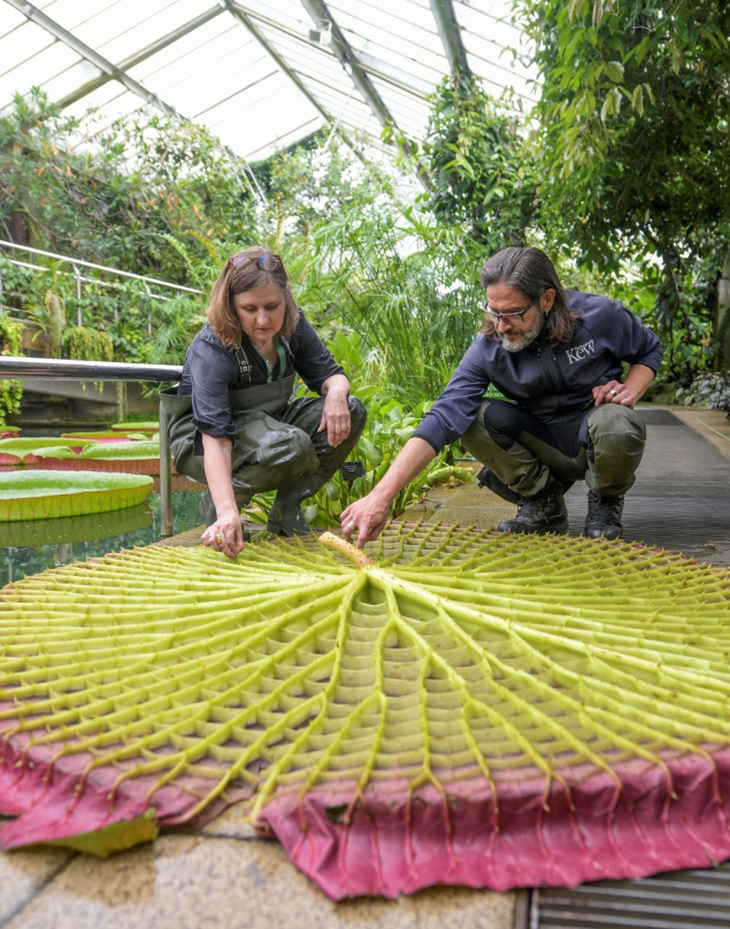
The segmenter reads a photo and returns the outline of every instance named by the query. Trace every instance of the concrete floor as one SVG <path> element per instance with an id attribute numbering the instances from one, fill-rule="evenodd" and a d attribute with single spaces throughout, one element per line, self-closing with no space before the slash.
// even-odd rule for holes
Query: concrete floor
<path id="1" fill-rule="evenodd" d="M 138 847 L 103 861 L 61 849 L 41 848 L 0 854 L 0 929 L 93 929 L 106 924 L 118 929 L 200 929 L 220 926 L 229 929 L 287 929 L 315 925 L 329 929 L 463 929 L 510 929 L 524 904 L 524 894 L 437 887 L 394 901 L 366 898 L 334 904 L 290 864 L 278 843 L 256 839 L 235 806 L 202 830 L 163 835 L 154 844 Z M 409 519 L 421 514 L 447 522 L 490 527 L 515 512 L 513 507 L 474 485 L 439 489 L 425 504 L 410 511 Z M 723 413 L 672 408 L 679 418 L 705 437 L 726 458 L 730 477 L 730 424 Z M 730 566 L 730 545 L 708 551 L 708 560 Z"/>

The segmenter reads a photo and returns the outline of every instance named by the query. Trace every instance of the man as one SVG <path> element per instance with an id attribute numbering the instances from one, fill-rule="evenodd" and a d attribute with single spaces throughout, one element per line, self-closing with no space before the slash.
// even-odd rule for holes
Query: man
<path id="1" fill-rule="evenodd" d="M 624 494 L 632 487 L 645 444 L 645 425 L 633 408 L 655 377 L 662 353 L 657 336 L 620 303 L 601 296 L 564 290 L 550 259 L 538 248 L 506 248 L 488 259 L 479 275 L 487 297 L 483 327 L 444 390 L 377 486 L 366 496 L 342 511 L 343 533 L 349 540 L 356 529 L 358 547 L 377 537 L 385 524 L 393 498 L 448 444 L 460 437 L 465 448 L 484 465 L 478 482 L 518 506 L 517 515 L 496 527 L 501 531 L 525 533 L 565 533 L 569 527 L 563 493 L 577 480 L 585 479 L 588 489 L 588 512 L 584 529 L 586 537 L 615 539 L 621 535 Z M 484 400 L 484 393 L 491 383 L 507 400 Z M 623 361 L 630 365 L 623 381 Z"/>

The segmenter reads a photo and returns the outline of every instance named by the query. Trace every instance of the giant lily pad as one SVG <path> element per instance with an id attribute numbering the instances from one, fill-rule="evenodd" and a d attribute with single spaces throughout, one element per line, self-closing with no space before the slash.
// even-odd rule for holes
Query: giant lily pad
<path id="1" fill-rule="evenodd" d="M 63 433 L 61 437 L 64 439 L 82 439 L 87 442 L 91 442 L 103 444 L 124 442 L 134 440 L 148 440 L 150 436 L 146 433 L 138 431 L 131 433 L 122 431 L 108 430 L 97 431 L 68 433 Z"/>
<path id="2" fill-rule="evenodd" d="M 52 437 L 17 437 L 0 440 L 0 468 L 25 466 L 25 456 L 41 449 L 51 446 L 62 447 L 69 451 L 79 451 L 89 443 L 83 440 L 65 440 Z"/>
<path id="3" fill-rule="evenodd" d="M 24 457 L 24 462 L 30 468 L 44 468 L 54 470 L 86 470 L 155 475 L 159 474 L 159 461 L 160 447 L 159 442 L 141 441 L 125 441 L 111 444 L 87 444 L 77 455 L 70 449 L 62 447 L 52 447 L 39 448 Z"/>
<path id="4" fill-rule="evenodd" d="M 159 433 L 159 421 L 147 421 L 143 422 L 116 423 L 111 426 L 112 431 L 127 433 L 137 432 L 150 436 Z"/>
<path id="5" fill-rule="evenodd" d="M 0 523 L 6 521 L 31 520 L 87 514 L 119 509 L 141 503 L 152 492 L 153 480 L 150 476 L 130 474 L 100 474 L 85 472 L 66 473 L 57 471 L 25 470 L 0 473 Z"/>
<path id="6" fill-rule="evenodd" d="M 387 529 L 367 559 L 338 538 L 280 540 L 248 546 L 234 563 L 204 547 L 138 549 L 29 578 L 0 594 L 0 813 L 18 817 L 0 830 L 4 847 L 84 837 L 84 846 L 104 855 L 118 823 L 127 844 L 153 813 L 161 826 L 198 823 L 239 798 L 258 829 L 279 838 L 293 861 L 333 898 L 362 894 L 398 895 L 440 882 L 503 889 L 524 885 L 569 885 L 598 878 L 636 878 L 666 869 L 701 866 L 730 857 L 730 669 L 730 574 L 667 552 L 616 542 L 506 535 L 422 524 Z"/>

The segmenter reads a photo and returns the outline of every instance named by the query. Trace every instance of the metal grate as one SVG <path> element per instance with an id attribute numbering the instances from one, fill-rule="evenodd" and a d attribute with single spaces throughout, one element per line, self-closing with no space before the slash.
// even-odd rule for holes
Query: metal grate
<path id="1" fill-rule="evenodd" d="M 728 929 L 730 925 L 730 863 L 713 869 L 670 872 L 640 881 L 600 882 L 569 889 L 546 888 L 533 891 L 529 925 L 531 929 Z"/>
<path id="2" fill-rule="evenodd" d="M 726 561 L 730 548 L 730 486 L 727 459 L 713 446 L 667 410 L 640 410 L 649 430 L 646 452 L 633 489 L 627 497 L 624 514 L 625 538 L 682 552 L 706 560 L 715 549 L 720 561 Z M 543 888 L 531 892 L 529 905 L 516 910 L 515 929 L 705 929 L 730 929 L 730 862 L 713 869 L 670 872 L 639 881 L 598 882 L 569 889 Z M 585 516 L 585 487 L 577 484 L 567 496 L 571 522 L 578 527 Z"/>

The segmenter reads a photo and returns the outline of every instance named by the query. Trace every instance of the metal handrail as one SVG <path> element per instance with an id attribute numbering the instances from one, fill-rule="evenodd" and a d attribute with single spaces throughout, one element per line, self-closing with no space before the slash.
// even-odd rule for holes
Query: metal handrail
<path id="1" fill-rule="evenodd" d="M 182 372 L 182 366 L 139 364 L 130 364 L 118 362 L 83 361 L 0 355 L 0 379 L 22 379 L 28 377 L 46 377 L 50 379 L 77 379 L 93 381 L 138 381 L 171 382 L 180 379 Z M 161 403 L 159 409 L 160 433 L 160 477 L 159 484 L 161 507 L 161 536 L 166 537 L 173 535 L 171 460 L 168 416 Z"/>
<path id="2" fill-rule="evenodd" d="M 103 272 L 159 285 L 171 289 L 196 294 L 202 294 L 201 290 L 171 283 L 163 280 L 145 276 L 79 259 L 74 258 L 16 243 L 0 239 L 0 247 L 10 248 L 62 261 L 72 265 L 90 268 Z M 39 268 L 43 270 L 49 269 Z"/>

